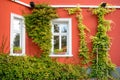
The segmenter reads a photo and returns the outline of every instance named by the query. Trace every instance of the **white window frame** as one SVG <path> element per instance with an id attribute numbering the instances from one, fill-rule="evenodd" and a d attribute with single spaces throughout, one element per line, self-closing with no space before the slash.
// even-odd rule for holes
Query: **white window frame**
<path id="1" fill-rule="evenodd" d="M 25 56 L 25 30 L 24 17 L 20 15 L 13 13 L 11 13 L 11 17 L 10 30 L 10 55 L 13 56 Z M 17 53 L 13 53 L 13 36 L 14 30 L 13 29 L 14 25 L 13 27 L 14 21 L 15 18 L 20 19 L 22 23 L 22 24 L 21 30 L 22 29 L 20 36 L 21 34 L 21 39 L 20 43 L 22 43 L 21 48 L 22 46 L 22 53 L 18 54 Z"/>
<path id="2" fill-rule="evenodd" d="M 66 54 L 56 54 L 52 53 L 55 52 L 53 50 L 54 42 L 53 37 L 55 36 L 52 36 L 52 47 L 50 57 L 72 57 L 73 56 L 72 53 L 72 37 L 71 39 L 72 34 L 72 30 L 70 29 L 72 29 L 72 25 L 71 18 L 57 18 L 59 19 L 55 19 L 51 21 L 52 29 L 52 34 L 54 35 L 53 27 L 53 23 L 57 23 L 55 22 L 61 23 L 59 22 L 63 23 L 61 22 L 67 22 L 68 23 L 68 27 L 67 30 L 68 28 L 67 37 L 67 48 L 68 50 Z"/>

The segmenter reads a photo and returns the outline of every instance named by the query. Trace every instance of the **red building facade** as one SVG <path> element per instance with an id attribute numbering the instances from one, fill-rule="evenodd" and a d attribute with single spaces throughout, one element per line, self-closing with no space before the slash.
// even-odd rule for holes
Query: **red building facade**
<path id="1" fill-rule="evenodd" d="M 31 39 L 28 37 L 26 32 L 25 31 L 24 19 L 23 15 L 31 13 L 31 9 L 32 10 L 29 5 L 29 4 L 31 0 L 5 0 L 0 3 L 0 12 L 1 10 L 0 17 L 0 44 L 1 48 L 3 43 L 4 45 L 4 52 L 10 53 L 10 55 L 19 56 L 29 55 L 32 56 L 39 54 L 41 52 L 37 45 L 33 43 Z M 81 0 L 72 1 L 74 0 L 69 1 L 67 0 L 66 1 L 60 0 L 57 1 L 53 0 L 34 0 L 35 5 L 36 4 L 47 3 L 53 7 L 55 7 L 57 8 L 57 12 L 59 16 L 59 19 L 55 20 L 53 20 L 53 24 L 55 24 L 62 26 L 66 29 L 65 25 L 68 25 L 72 27 L 66 28 L 70 31 L 66 31 L 69 33 L 65 33 L 65 29 L 63 32 L 61 27 L 60 31 L 61 29 L 61 33 L 59 33 L 65 37 L 60 37 L 60 39 L 67 37 L 69 41 L 66 43 L 68 47 L 68 52 L 71 54 L 61 55 L 51 55 L 50 53 L 50 57 L 57 57 L 58 61 L 65 63 L 79 64 L 80 60 L 79 59 L 78 53 L 79 45 L 79 37 L 78 35 L 79 33 L 77 25 L 77 21 L 75 15 L 70 16 L 66 10 L 64 8 L 75 7 L 79 4 L 82 10 L 83 19 L 83 23 L 90 29 L 90 33 L 87 34 L 88 38 L 87 37 L 88 46 L 91 46 L 91 41 L 89 37 L 95 35 L 97 26 L 97 17 L 91 13 L 92 12 L 88 9 L 92 7 L 96 8 L 103 0 L 96 0 L 98 1 L 92 0 L 89 1 Z M 103 1 L 112 5 L 112 7 L 116 8 L 117 9 L 113 12 L 107 15 L 105 18 L 112 21 L 111 26 L 112 28 L 110 32 L 109 30 L 109 35 L 111 38 L 111 42 L 112 44 L 109 52 L 110 54 L 110 58 L 111 58 L 113 63 L 114 63 L 118 66 L 120 66 L 120 56 L 119 52 L 120 52 L 119 46 L 120 44 L 120 35 L 119 37 L 120 27 L 119 29 L 120 22 L 119 24 L 120 18 L 119 14 L 120 12 L 120 1 L 118 0 L 105 0 Z M 13 54 L 14 52 L 14 46 L 19 46 L 24 49 L 22 49 L 22 54 Z M 61 46 L 58 47 L 61 48 L 62 44 L 62 40 L 58 42 L 60 42 Z M 53 34 L 57 35 L 57 34 L 56 32 L 55 34 L 53 30 Z M 14 41 L 15 37 L 16 39 L 17 42 Z M 63 25 L 59 24 L 59 20 L 61 24 Z M 18 28 L 17 28 L 14 26 L 18 26 Z M 14 42 L 16 44 L 13 46 Z M 19 27 L 22 26 L 22 28 Z M 17 41 L 18 40 L 19 38 L 19 41 Z M 56 25 L 52 25 L 54 26 Z M 63 22 L 64 21 L 66 22 Z M 68 34 L 70 35 L 67 35 Z M 2 49 L 1 50 L 2 52 Z"/>

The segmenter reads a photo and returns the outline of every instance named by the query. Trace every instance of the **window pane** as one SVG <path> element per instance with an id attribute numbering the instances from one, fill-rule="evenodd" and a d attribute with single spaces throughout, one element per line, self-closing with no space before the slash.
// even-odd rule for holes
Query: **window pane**
<path id="1" fill-rule="evenodd" d="M 21 30 L 20 24 L 20 20 L 18 19 L 16 19 L 14 20 L 13 31 L 20 32 Z"/>
<path id="2" fill-rule="evenodd" d="M 14 47 L 20 47 L 20 34 L 18 33 L 14 33 Z"/>
<path id="3" fill-rule="evenodd" d="M 54 31 L 55 33 L 59 33 L 59 26 L 56 24 L 54 24 Z"/>
<path id="4" fill-rule="evenodd" d="M 66 33 L 67 31 L 67 24 L 61 24 L 61 31 L 62 33 Z"/>
<path id="5" fill-rule="evenodd" d="M 14 33 L 14 37 L 12 38 L 14 38 L 13 45 L 13 52 L 16 53 L 22 53 L 22 49 L 20 43 L 20 33 Z"/>
<path id="6" fill-rule="evenodd" d="M 54 36 L 54 49 L 59 49 L 59 36 Z"/>
<path id="7" fill-rule="evenodd" d="M 67 36 L 62 36 L 61 40 L 62 38 L 61 42 L 62 40 L 62 48 L 63 52 L 67 52 Z"/>

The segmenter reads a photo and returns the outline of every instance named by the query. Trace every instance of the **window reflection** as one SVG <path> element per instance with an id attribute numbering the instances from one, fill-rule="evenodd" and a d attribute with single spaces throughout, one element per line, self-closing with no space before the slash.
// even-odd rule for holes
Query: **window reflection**
<path id="1" fill-rule="evenodd" d="M 61 45 L 62 43 L 62 48 L 63 52 L 67 52 L 67 36 L 62 36 L 61 40 L 62 38 L 62 42 Z"/>
<path id="2" fill-rule="evenodd" d="M 20 34 L 19 33 L 15 34 L 17 33 L 14 33 L 14 47 L 20 47 Z"/>
<path id="3" fill-rule="evenodd" d="M 61 27 L 61 31 L 62 33 L 66 33 L 67 31 L 67 24 L 62 24 Z"/>
<path id="4" fill-rule="evenodd" d="M 59 36 L 54 36 L 54 49 L 59 49 Z"/>
<path id="5" fill-rule="evenodd" d="M 20 33 L 14 33 L 13 48 L 13 53 L 17 53 L 21 54 L 22 52 L 22 50 L 20 40 Z"/>
<path id="6" fill-rule="evenodd" d="M 54 24 L 54 32 L 57 33 L 59 32 L 59 28 L 58 24 Z"/>
<path id="7" fill-rule="evenodd" d="M 13 31 L 18 32 L 22 31 L 21 30 L 20 20 L 19 19 L 15 19 L 14 22 Z"/>

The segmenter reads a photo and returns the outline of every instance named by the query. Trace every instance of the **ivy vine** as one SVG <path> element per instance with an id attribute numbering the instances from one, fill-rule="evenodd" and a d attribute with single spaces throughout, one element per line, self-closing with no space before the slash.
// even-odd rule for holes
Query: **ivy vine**
<path id="1" fill-rule="evenodd" d="M 92 13 L 96 15 L 98 18 L 98 22 L 97 31 L 96 35 L 92 37 L 92 41 L 93 45 L 92 49 L 93 58 L 92 63 L 90 67 L 91 67 L 91 70 L 90 77 L 98 78 L 96 79 L 101 80 L 105 80 L 112 79 L 112 77 L 110 74 L 111 71 L 115 69 L 115 66 L 111 61 L 109 57 L 109 52 L 108 54 L 111 44 L 110 38 L 107 33 L 110 29 L 110 22 L 109 20 L 105 20 L 104 16 L 107 14 L 112 12 L 113 10 L 114 9 L 105 8 L 101 6 L 97 7 L 99 8 L 93 9 L 92 8 Z M 55 8 L 53 8 L 47 5 L 43 4 L 39 5 L 38 5 L 33 9 L 32 14 L 26 15 L 25 18 L 26 29 L 29 37 L 31 37 L 36 44 L 43 50 L 44 55 L 50 53 L 51 49 L 51 37 L 52 39 L 51 27 L 50 23 L 51 19 L 57 18 L 59 16 L 57 16 Z M 85 66 L 83 65 L 88 65 L 90 60 L 89 50 L 87 46 L 86 35 L 85 29 L 86 30 L 89 32 L 89 29 L 84 25 L 82 21 L 83 21 L 83 17 L 81 13 L 82 10 L 78 7 L 74 8 L 67 8 L 69 15 L 73 15 L 75 14 L 78 21 L 78 28 L 80 33 L 79 35 L 80 39 L 79 56 L 80 56 L 83 67 Z"/>
<path id="2" fill-rule="evenodd" d="M 79 55 L 81 59 L 81 65 L 86 66 L 84 65 L 88 65 L 90 59 L 89 56 L 89 50 L 87 46 L 86 35 L 85 30 L 89 31 L 89 29 L 84 25 L 82 21 L 83 21 L 83 17 L 81 13 L 81 11 L 82 11 L 80 7 L 75 7 L 77 8 L 69 8 L 67 9 L 69 14 L 71 15 L 75 14 L 78 22 L 78 27 L 80 34 L 79 33 L 80 41 L 79 54 Z"/>
<path id="3" fill-rule="evenodd" d="M 32 14 L 26 15 L 25 18 L 26 29 L 29 37 L 30 37 L 34 40 L 32 41 L 35 42 L 40 48 L 41 49 L 43 50 L 43 53 L 46 53 L 44 55 L 46 54 L 47 56 L 49 52 L 50 54 L 51 48 L 51 40 L 52 36 L 51 29 L 51 22 L 49 22 L 53 19 L 58 17 L 56 13 L 56 9 L 45 4 L 38 4 L 40 5 L 36 5 L 32 12 Z"/>
<path id="4" fill-rule="evenodd" d="M 107 15 L 107 14 L 112 12 L 114 10 L 112 9 L 111 9 L 103 7 L 100 5 L 98 8 L 94 9 L 92 9 L 92 13 L 97 16 L 98 20 L 97 32 L 96 35 L 92 37 L 93 48 L 92 48 L 93 50 L 92 51 L 94 58 L 92 62 L 91 68 L 91 72 L 90 76 L 98 79 L 99 80 L 107 80 L 112 79 L 112 77 L 110 73 L 112 71 L 115 69 L 115 66 L 111 61 L 109 57 L 109 50 L 111 45 L 111 41 L 109 35 L 107 33 L 110 29 L 110 20 L 105 20 L 105 15 Z"/>

